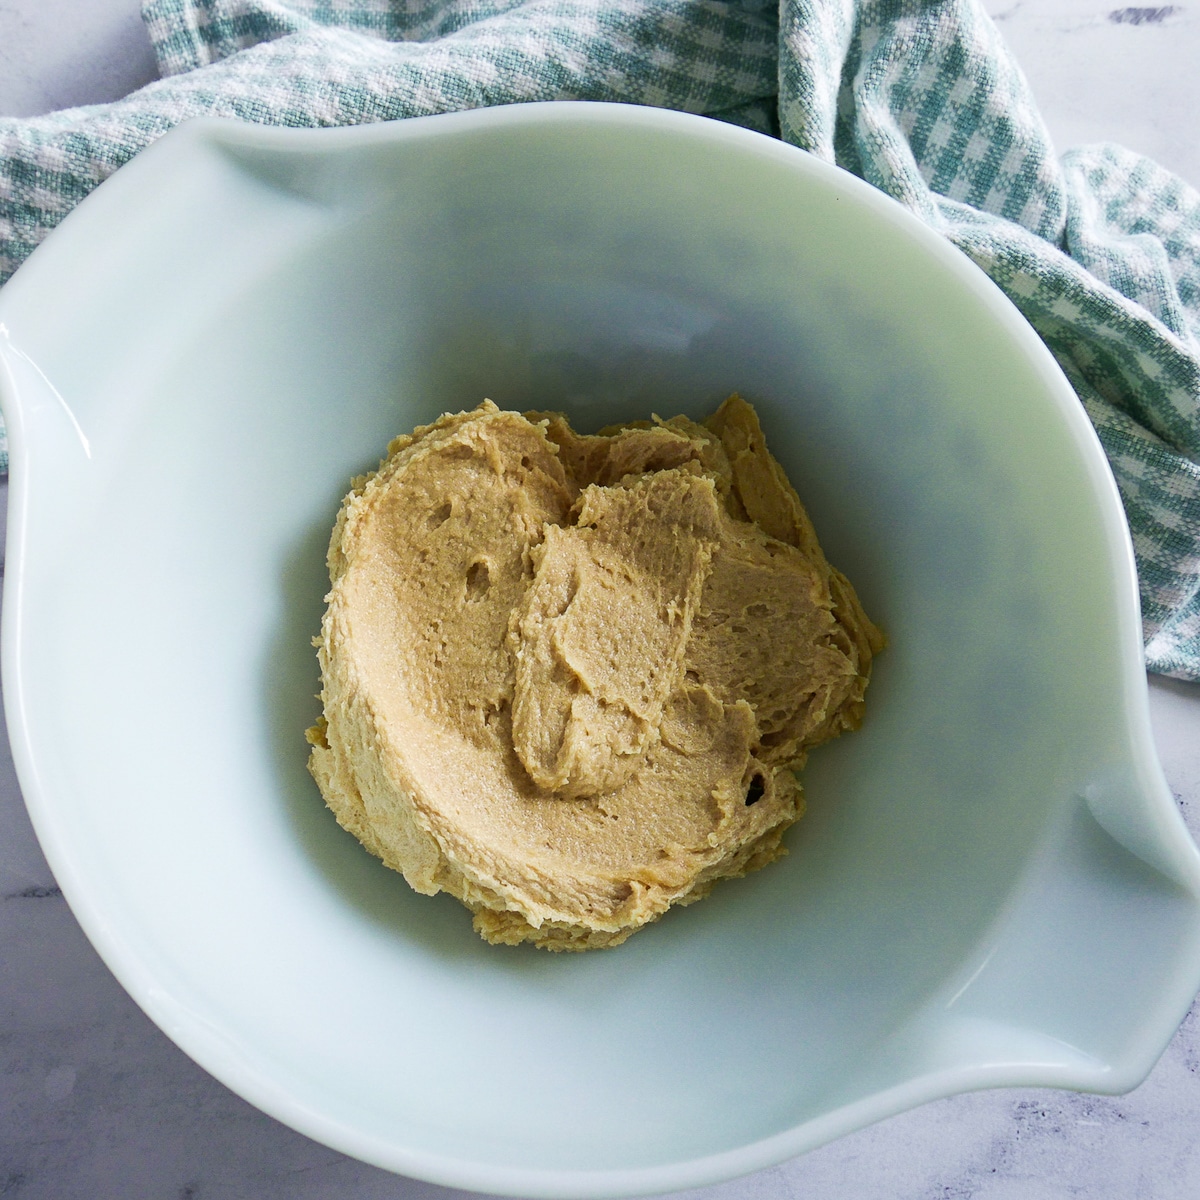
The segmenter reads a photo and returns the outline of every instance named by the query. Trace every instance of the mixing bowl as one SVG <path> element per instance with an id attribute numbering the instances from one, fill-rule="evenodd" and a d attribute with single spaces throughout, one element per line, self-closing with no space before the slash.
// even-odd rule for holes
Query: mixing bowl
<path id="1" fill-rule="evenodd" d="M 603 1196 L 693 1187 L 765 1166 L 922 1101 L 977 1087 L 1027 1084 L 1119 1092 L 1145 1076 L 1200 986 L 1200 864 L 1157 765 L 1149 733 L 1132 553 L 1116 491 L 1094 433 L 1052 358 L 1014 309 L 968 260 L 867 184 L 777 141 L 702 118 L 632 107 L 550 103 L 339 130 L 294 131 L 199 120 L 168 134 L 85 200 L 0 293 L 0 387 L 12 445 L 9 555 L 3 614 L 4 697 L 20 782 L 48 859 L 79 921 L 125 988 L 179 1045 L 229 1087 L 294 1128 L 365 1161 L 443 1184 L 529 1196 Z M 734 389 L 752 400 L 826 547 L 886 632 L 862 731 L 816 751 L 803 777 L 809 805 L 785 860 L 655 924 L 617 950 L 563 956 L 483 944 L 456 900 L 417 896 L 338 828 L 306 773 L 304 729 L 318 713 L 314 651 L 326 584 L 324 550 L 341 495 L 399 431 L 489 397 L 505 408 L 563 408 L 584 429 L 652 413 L 702 415 Z"/>

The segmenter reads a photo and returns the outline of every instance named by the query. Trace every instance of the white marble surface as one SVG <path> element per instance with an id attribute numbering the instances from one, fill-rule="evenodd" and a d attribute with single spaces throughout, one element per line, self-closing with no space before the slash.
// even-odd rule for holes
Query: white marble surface
<path id="1" fill-rule="evenodd" d="M 40 1200 L 454 1200 L 462 1194 L 387 1174 L 311 1142 L 251 1108 L 193 1064 L 142 1015 L 91 950 L 59 894 L 29 826 L 5 743 L 0 755 L 0 1197 Z M 998 1091 L 947 1099 L 900 1116 L 769 1171 L 686 1196 L 702 1200 L 1191 1200 L 1200 1194 L 1200 1012 L 1196 1007 L 1145 1084 L 1125 1097 L 1107 1098 L 1046 1091 Z M 987 0 L 987 6 L 1023 64 L 1059 149 L 1087 141 L 1114 140 L 1151 155 L 1196 185 L 1200 179 L 1200 0 L 1133 9 L 1110 0 Z M 31 115 L 57 107 L 116 98 L 154 76 L 152 57 L 133 0 L 0 0 L 0 115 Z M 1153 719 L 1164 767 L 1194 834 L 1200 834 L 1200 687 L 1157 680 L 1150 685 Z"/>
<path id="2" fill-rule="evenodd" d="M 1194 0 L 1178 0 L 1173 4 L 1129 6 L 1120 0 L 984 0 L 986 6 L 1028 77 L 1058 150 L 1090 142 L 1113 141 L 1150 156 L 1196 186 L 1200 184 L 1200 5 Z"/>

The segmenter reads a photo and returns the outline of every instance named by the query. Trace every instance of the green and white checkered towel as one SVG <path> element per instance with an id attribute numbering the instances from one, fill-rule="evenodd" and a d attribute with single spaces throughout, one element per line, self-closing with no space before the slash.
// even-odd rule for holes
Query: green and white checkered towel
<path id="1" fill-rule="evenodd" d="M 1051 348 L 1100 434 L 1125 502 L 1138 559 L 1148 666 L 1159 673 L 1200 680 L 1200 193 L 1152 162 L 1115 146 L 1093 146 L 1056 157 L 1025 80 L 976 0 L 426 0 L 149 0 L 143 11 L 164 77 L 124 100 L 30 119 L 0 119 L 0 283 L 83 196 L 147 144 L 186 118 L 204 114 L 289 126 L 342 125 L 533 100 L 592 99 L 663 106 L 712 116 L 772 134 L 846 167 L 905 204 L 977 262 L 1015 303 Z"/>

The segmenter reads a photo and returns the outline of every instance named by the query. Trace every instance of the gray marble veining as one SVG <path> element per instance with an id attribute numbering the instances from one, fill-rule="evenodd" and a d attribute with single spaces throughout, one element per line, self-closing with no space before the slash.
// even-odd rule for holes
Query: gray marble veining
<path id="1" fill-rule="evenodd" d="M 1112 141 L 1152 157 L 1195 186 L 1200 186 L 1200 136 L 1196 135 L 1200 106 L 1200 8 L 1195 2 L 1136 6 L 1106 0 L 987 0 L 986 6 L 1026 74 L 1058 150 L 1093 142 Z"/>

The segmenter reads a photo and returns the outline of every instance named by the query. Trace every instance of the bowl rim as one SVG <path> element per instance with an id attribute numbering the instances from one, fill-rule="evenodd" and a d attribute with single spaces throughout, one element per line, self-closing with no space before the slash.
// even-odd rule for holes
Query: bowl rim
<path id="1" fill-rule="evenodd" d="M 29 496 L 25 469 L 32 453 L 9 357 L 25 357 L 9 340 L 6 316 L 19 311 L 27 280 L 46 270 L 63 270 L 75 244 L 94 238 L 124 194 L 152 185 L 158 172 L 176 157 L 210 144 L 277 151 L 367 148 L 494 130 L 576 124 L 659 131 L 760 155 L 824 185 L 837 187 L 890 221 L 983 302 L 1011 339 L 1037 367 L 1048 398 L 1060 409 L 1093 489 L 1113 565 L 1123 691 L 1140 773 L 1156 783 L 1148 804 L 1171 804 L 1150 731 L 1134 554 L 1119 494 L 1095 430 L 1049 350 L 1011 302 L 969 257 L 889 196 L 840 168 L 780 140 L 717 120 L 663 109 L 612 103 L 557 101 L 486 108 L 349 127 L 317 129 L 280 128 L 206 117 L 185 121 L 142 152 L 71 211 L 0 292 L 0 403 L 7 421 L 11 453 L 8 558 L 0 639 L 6 717 L 18 779 L 39 840 L 71 910 L 102 959 L 139 1006 L 185 1052 L 230 1089 L 295 1130 L 371 1164 L 446 1186 L 508 1195 L 551 1198 L 628 1196 L 706 1186 L 768 1167 L 886 1117 L 959 1092 L 1006 1086 L 1044 1086 L 1117 1093 L 1138 1085 L 1152 1069 L 1200 984 L 1200 963 L 1179 974 L 1179 986 L 1120 1062 L 1102 1072 L 1074 1073 L 1061 1068 L 979 1064 L 918 1076 L 760 1140 L 717 1154 L 649 1167 L 589 1170 L 504 1167 L 400 1147 L 314 1111 L 239 1061 L 217 1030 L 184 1011 L 91 904 L 58 827 L 32 744 L 22 638 Z M 1164 836 L 1174 837 L 1193 897 L 1200 897 L 1200 858 L 1173 804 L 1174 823 L 1160 810 Z"/>

